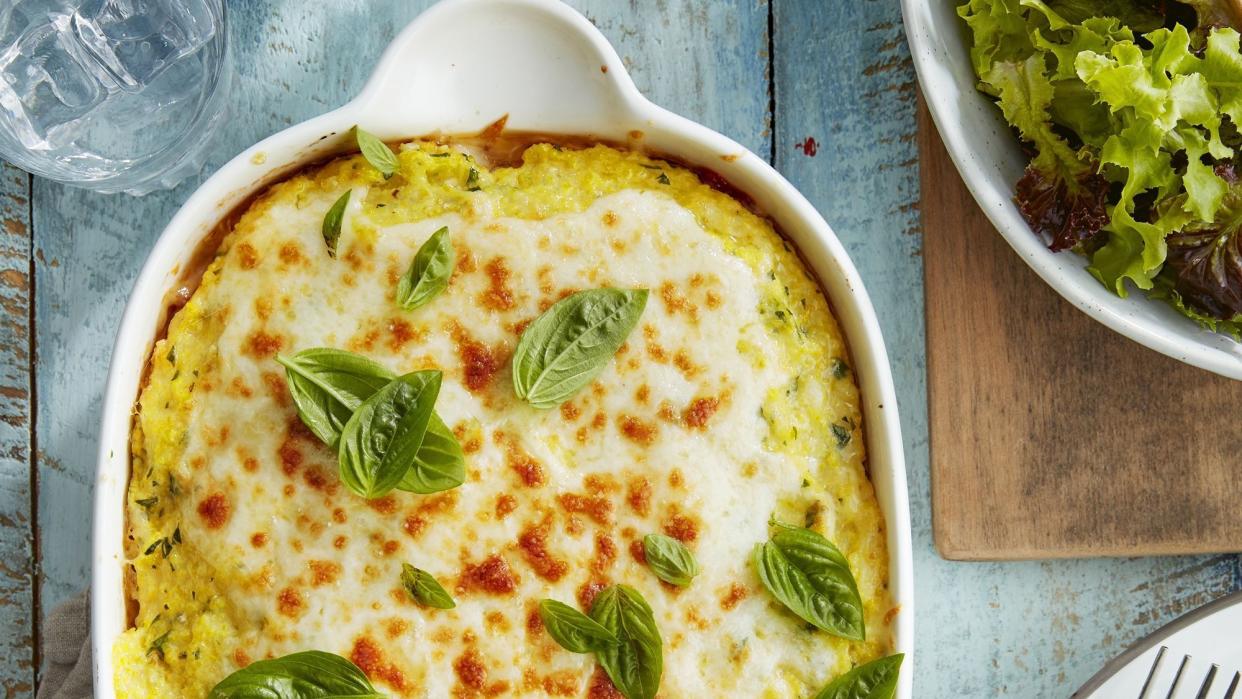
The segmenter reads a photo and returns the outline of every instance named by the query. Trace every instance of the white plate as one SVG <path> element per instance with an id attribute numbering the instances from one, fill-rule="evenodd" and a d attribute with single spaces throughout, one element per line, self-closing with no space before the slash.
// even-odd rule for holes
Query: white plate
<path id="1" fill-rule="evenodd" d="M 341 108 L 282 131 L 239 154 L 204 183 L 176 214 L 156 243 L 131 293 L 114 348 L 105 400 L 97 475 L 93 532 L 92 634 L 96 698 L 113 699 L 112 645 L 127 624 L 122 579 L 125 493 L 129 476 L 128 437 L 140 380 L 169 293 L 200 240 L 223 216 L 252 193 L 302 165 L 348 149 L 347 132 L 356 123 L 386 140 L 400 140 L 437 132 L 474 133 L 506 113 L 511 129 L 582 135 L 625 142 L 635 130 L 644 135 L 635 145 L 710 167 L 755 199 L 797 246 L 820 279 L 848 341 L 861 390 L 870 472 L 887 523 L 891 593 L 900 610 L 894 621 L 895 650 L 906 654 L 897 696 L 909 699 L 914 674 L 912 565 L 906 479 L 896 400 L 887 356 L 874 311 L 857 272 L 838 239 L 810 203 L 762 159 L 726 137 L 652 104 L 638 92 L 615 51 L 584 17 L 555 0 L 447 0 L 424 13 L 394 40 L 359 96 Z"/>
<path id="2" fill-rule="evenodd" d="M 1145 688 L 1148 699 L 1169 697 L 1173 699 L 1219 699 L 1224 698 L 1237 677 L 1234 699 L 1242 699 L 1242 677 L 1237 676 L 1242 669 L 1242 592 L 1237 592 L 1202 607 L 1168 624 L 1140 641 L 1108 664 L 1073 695 L 1072 699 L 1139 699 Z M 1213 677 L 1205 693 L 1200 694 L 1210 673 Z M 1176 683 L 1176 691 L 1170 691 Z"/>
<path id="3" fill-rule="evenodd" d="M 1242 345 L 1225 335 L 1205 330 L 1163 302 L 1146 299 L 1141 291 L 1133 290 L 1127 299 L 1118 298 L 1086 271 L 1087 259 L 1070 252 L 1054 253 L 1030 230 L 1013 202 L 1014 188 L 1028 160 L 992 100 L 975 89 L 976 79 L 969 57 L 970 37 L 968 28 L 955 12 L 962 0 L 902 0 L 906 31 L 923 94 L 948 151 L 965 182 L 986 215 L 1023 260 L 1058 293 L 1098 321 L 1133 340 L 1173 358 L 1234 379 L 1242 379 Z"/>

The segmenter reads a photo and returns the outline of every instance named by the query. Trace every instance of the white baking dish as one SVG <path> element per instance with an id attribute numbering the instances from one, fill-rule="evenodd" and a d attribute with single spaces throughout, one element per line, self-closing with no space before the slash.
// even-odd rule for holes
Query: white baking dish
<path id="1" fill-rule="evenodd" d="M 1226 335 L 1205 330 L 1163 302 L 1146 298 L 1142 292 L 1133 289 L 1128 298 L 1119 298 L 1087 271 L 1088 259 L 1071 253 L 1053 253 L 1029 227 L 1013 201 L 1016 184 L 1029 160 L 992 99 L 976 90 L 977 81 L 969 56 L 970 32 L 955 10 L 963 0 L 902 0 L 906 32 L 922 91 L 947 150 L 963 179 L 984 213 L 1026 264 L 1067 300 L 1109 328 L 1171 358 L 1235 379 L 1242 379 L 1242 344 Z"/>
<path id="2" fill-rule="evenodd" d="M 906 480 L 895 393 L 879 325 L 858 274 L 836 236 L 810 203 L 767 163 L 732 140 L 650 103 L 637 91 L 613 48 L 585 18 L 555 0 L 447 0 L 424 13 L 395 39 L 359 96 L 343 107 L 280 132 L 241 153 L 205 182 L 175 215 L 155 245 L 132 291 L 115 345 L 105 399 L 94 513 L 92 628 L 96 698 L 114 698 L 111 647 L 127 623 L 122 578 L 125 493 L 129 475 L 129 430 L 143 368 L 160 327 L 167 294 L 174 289 L 198 244 L 217 222 L 249 195 L 300 166 L 345 149 L 348 130 L 356 123 L 389 141 L 428 134 L 475 132 L 507 113 L 509 128 L 590 137 L 628 143 L 713 169 L 752 197 L 796 244 L 820 278 L 851 347 L 854 368 L 861 385 L 871 474 L 887 522 L 893 599 L 901 608 L 894 621 L 896 649 L 906 654 L 898 697 L 909 699 L 913 674 L 913 582 Z"/>

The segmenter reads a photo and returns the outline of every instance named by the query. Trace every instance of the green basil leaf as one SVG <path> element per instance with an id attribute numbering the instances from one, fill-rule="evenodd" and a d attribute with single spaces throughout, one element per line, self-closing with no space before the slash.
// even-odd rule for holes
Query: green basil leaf
<path id="1" fill-rule="evenodd" d="M 408 269 L 398 282 L 396 297 L 398 303 L 404 310 L 413 310 L 427 303 L 446 289 L 450 280 L 454 267 L 454 250 L 448 234 L 448 227 L 442 227 L 434 233 L 421 245 Z"/>
<path id="2" fill-rule="evenodd" d="M 381 497 L 396 487 L 414 464 L 424 439 L 441 383 L 442 375 L 440 371 L 418 371 L 397 378 L 380 389 L 358 407 L 341 432 L 339 451 L 340 474 L 343 481 L 354 492 L 366 498 Z"/>
<path id="3" fill-rule="evenodd" d="M 583 613 L 561 602 L 550 599 L 543 599 L 539 606 L 539 614 L 550 636 L 564 649 L 577 653 L 586 653 L 615 646 L 619 641 L 614 633 Z"/>
<path id="4" fill-rule="evenodd" d="M 648 565 L 660 580 L 678 586 L 687 586 L 700 571 L 698 563 L 690 550 L 677 539 L 659 534 L 649 534 L 643 539 L 644 556 Z"/>
<path id="5" fill-rule="evenodd" d="M 214 687 L 208 695 L 208 699 L 385 699 L 384 695 L 376 691 L 363 672 L 349 660 L 336 655 L 319 651 L 306 651 L 271 659 L 258 661 L 234 672 Z"/>
<path id="6" fill-rule="evenodd" d="M 376 362 L 356 354 L 331 348 L 311 348 L 290 356 L 277 355 L 276 360 L 285 367 L 288 385 L 302 421 L 313 433 L 328 445 L 336 444 L 343 428 L 357 408 L 372 395 L 395 378 L 395 374 Z"/>
<path id="7" fill-rule="evenodd" d="M 354 353 L 328 348 L 314 348 L 299 352 L 291 357 L 278 355 L 277 359 L 286 369 L 288 383 L 302 422 L 326 444 L 333 446 L 338 442 L 341 431 L 356 409 L 376 392 L 395 378 L 394 374 L 382 365 Z M 460 486 L 465 480 L 464 453 L 452 432 L 434 412 L 429 421 L 426 434 L 415 460 L 396 488 L 422 494 L 437 492 Z"/>
<path id="8" fill-rule="evenodd" d="M 837 636 L 853 640 L 865 640 L 865 630 L 862 604 L 855 580 L 842 553 L 825 538 L 811 530 L 782 525 L 767 543 L 756 546 L 753 559 L 756 570 L 763 584 L 774 597 L 796 615 L 816 627 Z"/>
<path id="9" fill-rule="evenodd" d="M 815 699 L 892 699 L 896 692 L 900 666 L 904 658 L 902 653 L 875 660 L 857 667 L 834 680 L 816 695 Z"/>
<path id="10" fill-rule="evenodd" d="M 551 408 L 567 400 L 589 383 L 602 371 L 637 323 L 645 307 L 648 295 L 646 289 L 628 290 L 605 288 L 578 292 L 556 303 L 525 329 L 515 350 L 512 362 L 512 374 L 516 395 L 538 408 Z"/>
<path id="11" fill-rule="evenodd" d="M 598 594 L 590 611 L 590 617 L 615 635 L 619 641 L 616 645 L 596 650 L 596 658 L 616 687 L 627 699 L 654 699 L 658 690 L 663 666 L 662 643 L 652 610 L 638 591 L 625 585 L 613 585 Z"/>
<path id="12" fill-rule="evenodd" d="M 337 245 L 341 234 L 344 213 L 350 198 L 351 190 L 346 190 L 327 211 L 322 223 L 321 232 L 330 257 L 335 258 Z"/>
<path id="13" fill-rule="evenodd" d="M 370 133 L 355 125 L 354 130 L 357 144 L 362 154 L 368 162 L 386 178 L 391 177 L 396 171 L 399 165 L 397 157 L 393 152 L 382 140 Z"/>
<path id="14" fill-rule="evenodd" d="M 440 609 L 451 609 L 456 607 L 455 601 L 430 573 L 404 562 L 401 577 L 402 584 L 416 602 L 425 606 Z"/>
<path id="15" fill-rule="evenodd" d="M 425 436 L 413 463 L 397 486 L 399 490 L 421 494 L 428 494 L 451 489 L 461 485 L 465 479 L 465 468 L 464 453 L 456 437 L 434 411 L 429 420 Z"/>

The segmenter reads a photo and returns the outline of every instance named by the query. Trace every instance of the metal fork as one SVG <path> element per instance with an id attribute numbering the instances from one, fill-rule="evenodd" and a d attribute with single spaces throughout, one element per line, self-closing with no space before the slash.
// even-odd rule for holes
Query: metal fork
<path id="1" fill-rule="evenodd" d="M 1154 688 L 1153 683 L 1158 673 L 1168 648 L 1161 645 L 1139 695 L 1138 699 L 1154 698 L 1158 695 L 1154 693 L 1149 694 Z M 1187 666 L 1192 656 L 1184 655 L 1175 675 L 1165 699 L 1173 699 L 1181 683 Z M 1216 677 L 1219 668 L 1218 664 L 1212 664 L 1194 699 L 1206 699 Z M 1233 699 L 1242 681 L 1242 672 L 1235 672 L 1223 699 Z"/>

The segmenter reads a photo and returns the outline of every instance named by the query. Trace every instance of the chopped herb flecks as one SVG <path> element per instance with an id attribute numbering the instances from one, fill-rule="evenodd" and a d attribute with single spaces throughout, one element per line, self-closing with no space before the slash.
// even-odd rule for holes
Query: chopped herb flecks
<path id="1" fill-rule="evenodd" d="M 852 436 L 850 429 L 843 425 L 834 423 L 831 427 L 832 432 L 837 441 L 838 447 L 842 448 L 848 445 Z"/>
<path id="2" fill-rule="evenodd" d="M 154 653 L 158 654 L 162 661 L 164 658 L 164 653 L 163 648 L 167 641 L 171 631 L 166 631 L 166 632 L 152 641 L 146 652 L 148 656 Z"/>
<path id="3" fill-rule="evenodd" d="M 162 537 L 152 542 L 144 552 L 144 555 L 152 555 L 158 550 L 164 559 L 167 559 L 171 553 L 174 546 L 182 543 L 182 535 L 178 526 L 170 537 Z"/>
<path id="4" fill-rule="evenodd" d="M 831 365 L 832 376 L 837 379 L 845 378 L 848 374 L 850 369 L 847 363 L 840 358 L 833 358 Z"/>

